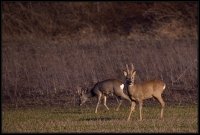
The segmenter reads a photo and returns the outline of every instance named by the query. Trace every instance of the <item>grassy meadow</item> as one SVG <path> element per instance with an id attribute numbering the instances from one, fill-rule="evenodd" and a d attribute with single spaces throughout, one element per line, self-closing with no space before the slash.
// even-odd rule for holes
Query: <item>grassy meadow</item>
<path id="1" fill-rule="evenodd" d="M 56 107 L 50 108 L 33 108 L 7 109 L 3 111 L 2 128 L 2 133 L 49 133 L 47 132 L 56 133 L 83 133 L 87 132 L 106 133 L 112 132 L 113 133 L 197 133 L 198 131 L 197 107 L 193 105 L 194 106 L 166 106 L 164 113 L 164 119 L 159 119 L 160 108 L 157 106 L 144 106 L 143 111 L 143 120 L 139 122 L 139 111 L 137 107 L 136 110 L 132 115 L 131 120 L 127 122 L 126 120 L 128 115 L 129 109 L 123 106 L 118 112 L 111 108 L 108 112 L 102 104 L 99 109 L 97 114 L 94 113 L 94 108 L 90 107 L 74 108 L 60 108 Z"/>

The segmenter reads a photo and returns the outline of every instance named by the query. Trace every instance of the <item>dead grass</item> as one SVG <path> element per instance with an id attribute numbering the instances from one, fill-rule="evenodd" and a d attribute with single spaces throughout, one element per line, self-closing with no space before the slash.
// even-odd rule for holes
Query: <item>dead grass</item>
<path id="1" fill-rule="evenodd" d="M 157 41 L 152 39 L 148 41 L 137 41 L 121 39 L 116 40 L 112 39 L 103 40 L 94 37 L 92 40 L 84 41 L 74 41 L 63 43 L 54 43 L 53 41 L 41 42 L 34 42 L 30 41 L 24 42 L 4 43 L 2 48 L 3 64 L 2 74 L 4 102 L 7 103 L 18 104 L 22 106 L 33 103 L 40 104 L 54 104 L 54 100 L 56 104 L 75 104 L 76 104 L 76 86 L 78 85 L 90 88 L 97 82 L 109 78 L 116 78 L 124 80 L 122 72 L 126 63 L 134 63 L 137 71 L 136 83 L 152 79 L 161 79 L 168 84 L 164 95 L 168 101 L 182 103 L 186 102 L 191 103 L 197 103 L 197 60 L 197 47 L 195 41 L 185 40 L 172 42 L 168 40 Z M 67 97 L 70 97 L 69 102 Z"/>

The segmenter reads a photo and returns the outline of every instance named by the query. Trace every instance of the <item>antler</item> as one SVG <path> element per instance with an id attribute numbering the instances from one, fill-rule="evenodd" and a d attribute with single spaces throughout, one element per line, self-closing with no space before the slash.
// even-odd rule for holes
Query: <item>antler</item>
<path id="1" fill-rule="evenodd" d="M 127 72 L 129 75 L 129 69 L 127 63 L 126 66 Z"/>
<path id="2" fill-rule="evenodd" d="M 131 64 L 131 73 L 133 73 L 134 69 L 134 67 L 132 63 Z"/>
<path id="3" fill-rule="evenodd" d="M 131 70 L 129 70 L 127 63 L 126 65 L 127 73 L 133 73 L 134 69 L 134 67 L 132 63 L 131 64 Z"/>

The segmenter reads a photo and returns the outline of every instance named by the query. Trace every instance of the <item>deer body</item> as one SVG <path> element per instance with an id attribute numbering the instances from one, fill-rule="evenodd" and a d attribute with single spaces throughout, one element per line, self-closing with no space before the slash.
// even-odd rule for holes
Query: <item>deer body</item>
<path id="1" fill-rule="evenodd" d="M 135 109 L 136 102 L 140 103 L 139 104 L 140 118 L 141 121 L 142 119 L 142 112 L 143 100 L 151 98 L 153 98 L 153 97 L 157 99 L 161 105 L 161 110 L 160 117 L 163 118 L 163 111 L 165 104 L 165 103 L 162 98 L 162 96 L 161 96 L 166 86 L 166 85 L 163 81 L 159 80 L 153 80 L 144 82 L 140 84 L 136 84 L 134 83 L 136 71 L 133 70 L 133 66 L 132 64 L 132 69 L 130 72 L 127 65 L 127 71 L 128 72 L 124 71 L 124 75 L 126 76 L 126 82 L 128 95 L 131 100 L 132 100 L 130 112 L 127 120 L 130 120 L 130 117 L 132 113 Z"/>
<path id="2" fill-rule="evenodd" d="M 123 93 L 124 84 L 120 81 L 116 79 L 109 79 L 96 83 L 92 89 L 86 93 L 82 92 L 80 92 L 80 88 L 78 89 L 80 98 L 80 105 L 84 104 L 90 97 L 97 97 L 97 103 L 95 111 L 96 114 L 97 112 L 97 110 L 100 103 L 101 98 L 103 97 L 104 101 L 104 105 L 109 111 L 109 109 L 106 104 L 107 97 L 110 95 L 115 95 L 120 101 L 118 106 L 116 110 L 118 111 L 120 106 L 121 106 L 122 100 L 123 99 L 125 99 L 131 101 L 127 95 Z"/>
<path id="3" fill-rule="evenodd" d="M 153 80 L 145 82 L 144 82 L 140 84 L 128 85 L 128 94 L 131 99 L 136 100 L 143 100 L 148 99 L 154 97 L 155 97 L 161 93 L 162 93 L 164 89 L 163 89 L 165 85 L 162 81 L 158 80 Z"/>

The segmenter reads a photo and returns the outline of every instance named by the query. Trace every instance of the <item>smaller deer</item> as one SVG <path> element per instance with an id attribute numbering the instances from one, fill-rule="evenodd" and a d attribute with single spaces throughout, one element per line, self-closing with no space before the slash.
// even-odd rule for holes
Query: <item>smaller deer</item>
<path id="1" fill-rule="evenodd" d="M 109 110 L 108 106 L 106 104 L 107 96 L 111 95 L 115 95 L 119 100 L 119 104 L 116 110 L 117 112 L 122 103 L 122 99 L 127 99 L 125 100 L 131 101 L 127 95 L 123 92 L 124 84 L 120 81 L 116 79 L 108 79 L 103 81 L 102 81 L 95 84 L 94 86 L 90 91 L 86 92 L 80 87 L 77 87 L 77 92 L 79 96 L 79 104 L 80 106 L 84 104 L 89 98 L 93 97 L 97 97 L 97 103 L 95 111 L 96 114 L 97 112 L 97 110 L 100 103 L 101 98 L 103 97 L 104 105 L 105 106 L 107 110 Z"/>
<path id="2" fill-rule="evenodd" d="M 130 71 L 129 69 L 127 63 L 126 66 L 127 71 L 124 71 L 124 75 L 126 78 L 126 83 L 128 95 L 131 100 L 132 100 L 130 112 L 127 121 L 131 120 L 130 119 L 130 117 L 132 113 L 135 109 L 136 102 L 140 103 L 139 104 L 140 120 L 142 120 L 142 112 L 143 100 L 148 99 L 153 97 L 157 99 L 161 105 L 161 110 L 160 117 L 163 118 L 163 111 L 165 104 L 165 103 L 162 98 L 161 94 L 162 94 L 166 86 L 166 85 L 163 81 L 159 80 L 153 80 L 144 82 L 140 84 L 136 84 L 134 83 L 135 79 L 136 71 L 134 71 L 134 67 L 132 63 L 131 67 L 132 65 L 132 69 Z"/>

